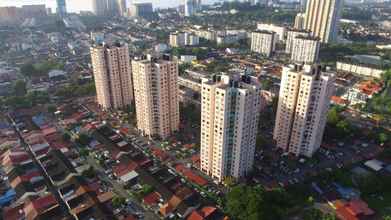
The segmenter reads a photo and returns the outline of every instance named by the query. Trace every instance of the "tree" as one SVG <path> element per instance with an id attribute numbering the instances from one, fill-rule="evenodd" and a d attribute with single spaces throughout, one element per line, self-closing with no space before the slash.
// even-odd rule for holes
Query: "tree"
<path id="1" fill-rule="evenodd" d="M 227 176 L 226 178 L 225 176 L 223 183 L 224 181 L 224 185 L 228 187 L 232 187 L 235 183 L 235 179 L 231 176 Z"/>
<path id="2" fill-rule="evenodd" d="M 62 136 L 63 140 L 68 141 L 72 138 L 71 137 L 68 133 L 64 133 Z"/>
<path id="3" fill-rule="evenodd" d="M 327 122 L 331 125 L 336 126 L 337 124 L 340 120 L 340 118 L 338 110 L 336 107 L 332 107 L 329 111 L 327 117 Z"/>
<path id="4" fill-rule="evenodd" d="M 336 125 L 337 130 L 338 134 L 342 135 L 340 136 L 342 137 L 348 135 L 352 132 L 352 128 L 348 121 L 346 120 L 341 120 L 343 121 L 339 121 Z"/>
<path id="5" fill-rule="evenodd" d="M 234 186 L 229 193 L 227 193 L 225 200 L 225 210 L 233 219 L 240 220 L 268 220 L 283 219 L 287 213 L 288 208 L 292 205 L 290 201 L 292 201 L 289 194 L 287 194 L 284 190 L 278 189 L 267 191 L 263 188 L 258 186 L 253 187 L 242 185 Z"/>
<path id="6" fill-rule="evenodd" d="M 78 138 L 77 141 L 79 144 L 84 146 L 89 144 L 91 139 L 87 134 L 83 133 L 81 133 Z"/>
<path id="7" fill-rule="evenodd" d="M 378 139 L 379 143 L 383 145 L 384 144 L 389 141 L 389 138 L 387 134 L 385 133 L 380 133 Z"/>
<path id="8" fill-rule="evenodd" d="M 89 178 L 90 179 L 94 178 L 96 176 L 96 172 L 94 168 L 92 167 L 90 167 L 90 168 L 84 171 L 83 171 L 82 175 L 85 177 Z"/>
<path id="9" fill-rule="evenodd" d="M 54 105 L 50 105 L 47 107 L 47 111 L 52 114 L 53 114 L 57 111 L 57 107 Z"/>
<path id="10" fill-rule="evenodd" d="M 308 210 L 304 213 L 303 220 L 336 220 L 336 217 L 333 215 L 329 214 L 325 214 L 320 211 L 320 210 L 313 208 L 312 208 Z"/>
<path id="11" fill-rule="evenodd" d="M 115 195 L 112 199 L 112 204 L 114 208 L 119 208 L 125 204 L 126 203 L 126 199 L 122 197 L 116 195 L 116 197 Z"/>
<path id="12" fill-rule="evenodd" d="M 13 89 L 14 91 L 13 93 L 17 96 L 22 96 L 26 95 L 27 91 L 26 86 L 26 82 L 23 80 L 17 80 L 14 85 Z"/>

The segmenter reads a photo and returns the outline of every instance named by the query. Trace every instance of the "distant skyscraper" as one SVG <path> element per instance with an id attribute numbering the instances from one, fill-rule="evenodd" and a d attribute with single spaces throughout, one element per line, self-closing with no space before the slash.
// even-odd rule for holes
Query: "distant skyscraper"
<path id="1" fill-rule="evenodd" d="M 66 0 L 57 0 L 57 14 L 61 17 L 62 17 L 66 16 L 67 12 L 66 5 Z"/>
<path id="2" fill-rule="evenodd" d="M 278 107 L 273 137 L 276 142 L 278 148 L 296 155 L 302 155 L 310 157 L 319 149 L 322 139 L 325 126 L 331 98 L 334 92 L 334 86 L 335 76 L 334 74 L 324 70 L 318 65 L 311 66 L 309 65 L 290 65 L 292 66 L 283 67 L 281 84 L 278 103 Z"/>
<path id="3" fill-rule="evenodd" d="M 130 6 L 130 16 L 135 17 L 140 17 L 145 18 L 147 19 L 152 17 L 153 13 L 153 7 L 152 3 L 132 3 Z"/>
<path id="4" fill-rule="evenodd" d="M 178 87 L 177 81 L 178 75 L 178 64 L 173 61 L 162 59 L 157 59 L 149 57 L 151 58 L 140 60 L 132 60 L 132 67 L 134 88 L 137 122 L 137 127 L 144 135 L 152 137 L 157 136 L 164 139 L 170 136 L 174 132 L 178 130 L 180 121 L 179 110 Z"/>
<path id="5" fill-rule="evenodd" d="M 261 93 L 260 84 L 256 77 L 235 75 L 235 76 L 222 75 L 224 76 L 215 76 L 211 79 L 202 79 L 201 128 L 201 170 L 214 179 L 221 182 L 227 177 L 241 178 L 245 176 L 251 171 L 253 166 L 259 115 L 261 107 Z"/>
<path id="6" fill-rule="evenodd" d="M 333 42 L 337 41 L 337 36 L 339 28 L 339 24 L 340 16 L 342 8 L 343 0 L 308 0 L 306 9 L 304 29 L 310 30 L 315 37 L 319 37 L 323 43 Z"/>
<path id="7" fill-rule="evenodd" d="M 103 44 L 91 46 L 91 56 L 98 103 L 103 109 L 116 109 L 123 108 L 131 104 L 133 100 L 133 91 L 131 70 L 128 46 L 127 44 L 121 44 L 117 43 L 112 45 Z"/>
<path id="8" fill-rule="evenodd" d="M 106 15 L 107 5 L 106 0 L 92 0 L 92 3 L 93 13 L 98 16 L 102 16 Z"/>
<path id="9" fill-rule="evenodd" d="M 185 15 L 186 17 L 191 16 L 193 16 L 198 11 L 200 6 L 199 5 L 199 0 L 185 0 Z"/>

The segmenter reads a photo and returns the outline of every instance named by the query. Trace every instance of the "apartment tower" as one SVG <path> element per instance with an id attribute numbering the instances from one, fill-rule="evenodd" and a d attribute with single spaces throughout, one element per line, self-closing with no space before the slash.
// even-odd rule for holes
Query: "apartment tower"
<path id="1" fill-rule="evenodd" d="M 164 139 L 170 136 L 174 132 L 178 130 L 180 120 L 179 115 L 178 84 L 177 85 L 178 71 L 178 64 L 166 58 L 158 59 L 150 57 L 146 59 L 136 60 L 132 60 L 132 68 L 134 85 L 137 122 L 138 129 L 145 135 L 151 137 L 155 137 L 157 136 Z"/>
<path id="2" fill-rule="evenodd" d="M 133 91 L 131 71 L 129 54 L 128 45 L 119 43 L 109 45 L 104 43 L 92 46 L 90 50 L 96 89 L 98 104 L 104 109 L 116 109 L 123 108 L 131 104 L 133 100 Z"/>
<path id="3" fill-rule="evenodd" d="M 310 32 L 305 30 L 297 29 L 291 29 L 287 31 L 287 35 L 286 44 L 285 52 L 288 54 L 291 54 L 292 52 L 292 47 L 294 39 L 299 36 L 310 36 Z"/>
<path id="4" fill-rule="evenodd" d="M 340 16 L 342 8 L 342 0 L 308 0 L 306 10 L 304 22 L 304 29 L 312 31 L 313 36 L 320 38 L 321 42 L 326 43 L 333 42 L 337 41 L 337 35 L 338 33 Z"/>
<path id="5" fill-rule="evenodd" d="M 276 142 L 278 148 L 298 156 L 302 155 L 310 157 L 319 149 L 323 135 L 330 103 L 330 99 L 334 91 L 334 87 L 335 75 L 318 65 L 290 65 L 283 68 L 276 120 L 273 137 Z"/>
<path id="6" fill-rule="evenodd" d="M 223 76 L 215 76 L 211 79 L 202 79 L 202 89 L 201 94 L 202 98 L 201 123 L 201 170 L 208 175 L 220 183 L 228 176 L 239 178 L 244 176 L 251 170 L 253 165 L 259 116 L 261 105 L 261 94 L 260 84 L 257 79 L 258 78 L 245 75 L 241 76 L 238 75 L 234 76 L 221 75 Z"/>
<path id="7" fill-rule="evenodd" d="M 320 43 L 319 38 L 315 37 L 307 36 L 296 36 L 298 37 L 294 38 L 292 46 L 291 61 L 295 63 L 312 64 L 316 62 L 317 62 L 320 48 Z"/>
<path id="8" fill-rule="evenodd" d="M 263 30 L 259 30 L 252 32 L 251 39 L 251 51 L 256 52 L 254 53 L 259 53 L 267 57 L 271 56 L 275 50 L 276 40 L 276 33 L 274 32 Z"/>

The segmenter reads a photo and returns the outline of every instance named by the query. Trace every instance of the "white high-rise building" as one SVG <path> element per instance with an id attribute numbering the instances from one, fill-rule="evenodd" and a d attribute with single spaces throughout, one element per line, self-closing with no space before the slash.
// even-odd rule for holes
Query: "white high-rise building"
<path id="1" fill-rule="evenodd" d="M 260 84 L 256 77 L 235 75 L 231 76 L 224 75 L 222 76 L 215 76 L 211 79 L 203 79 L 201 95 L 202 96 L 201 125 L 201 170 L 208 175 L 217 181 L 221 182 L 227 177 L 241 178 L 251 171 L 253 166 L 257 132 L 261 101 L 261 93 Z"/>
<path id="2" fill-rule="evenodd" d="M 312 31 L 313 36 L 321 38 L 321 42 L 326 43 L 333 42 L 337 41 L 337 36 L 339 29 L 339 25 L 342 7 L 343 7 L 343 0 L 308 0 L 306 9 L 304 29 Z"/>
<path id="3" fill-rule="evenodd" d="M 322 139 L 327 119 L 327 114 L 329 109 L 330 101 L 335 89 L 334 88 L 335 74 L 323 69 L 318 65 L 311 66 L 309 65 L 290 65 L 283 68 L 276 120 L 273 137 L 276 142 L 278 148 L 296 155 L 302 155 L 310 157 L 319 149 Z"/>
<path id="4" fill-rule="evenodd" d="M 258 25 L 257 23 L 257 29 L 259 30 L 263 30 L 273 32 L 275 32 L 277 37 L 277 40 L 282 41 L 284 41 L 286 32 L 286 28 L 282 26 L 279 26 L 272 24 L 259 23 Z"/>
<path id="5" fill-rule="evenodd" d="M 310 32 L 308 31 L 296 29 L 292 29 L 287 31 L 287 36 L 285 52 L 288 54 L 291 54 L 292 52 L 292 47 L 294 39 L 298 36 L 310 36 Z"/>
<path id="6" fill-rule="evenodd" d="M 102 44 L 92 46 L 90 50 L 92 63 L 98 103 L 103 109 L 114 109 L 123 108 L 131 104 L 133 100 L 133 90 L 129 52 L 128 45 L 117 43 L 112 45 Z"/>
<path id="7" fill-rule="evenodd" d="M 159 136 L 159 137 L 164 139 L 170 136 L 174 132 L 178 130 L 179 124 L 179 110 L 178 87 L 177 81 L 178 75 L 178 64 L 168 59 L 158 59 L 149 57 L 148 59 L 136 60 L 132 60 L 132 67 L 134 87 L 137 122 L 137 128 L 145 135 L 151 137 Z"/>
<path id="8" fill-rule="evenodd" d="M 308 36 L 297 36 L 293 41 L 292 47 L 291 60 L 292 62 L 297 63 L 311 64 L 315 63 L 318 59 L 319 52 L 320 48 L 320 43 L 319 38 Z"/>
<path id="9" fill-rule="evenodd" d="M 200 0 L 184 0 L 185 11 L 185 15 L 186 17 L 193 16 L 200 8 L 200 4 L 201 4 Z"/>
<path id="10" fill-rule="evenodd" d="M 251 37 L 251 51 L 262 54 L 263 55 L 267 57 L 270 57 L 275 50 L 276 40 L 276 33 L 274 32 L 262 30 L 260 30 L 252 32 Z"/>

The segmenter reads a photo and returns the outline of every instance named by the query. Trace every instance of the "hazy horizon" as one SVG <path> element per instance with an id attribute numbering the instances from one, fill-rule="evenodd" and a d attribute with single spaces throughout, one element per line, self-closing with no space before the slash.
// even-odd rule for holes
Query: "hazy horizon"
<path id="1" fill-rule="evenodd" d="M 0 0 L 0 6 L 18 6 L 32 4 L 45 4 L 47 8 L 52 8 L 53 11 L 56 7 L 56 0 Z M 73 12 L 77 12 L 81 10 L 92 10 L 92 0 L 66 0 L 67 4 L 67 7 L 68 11 Z M 162 8 L 175 7 L 181 4 L 184 0 L 138 0 L 133 2 L 152 2 L 155 8 Z M 222 0 L 203 0 L 203 4 L 209 4 L 220 1 Z M 129 3 L 132 0 L 128 0 Z"/>

